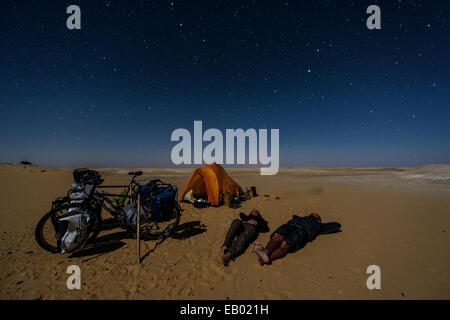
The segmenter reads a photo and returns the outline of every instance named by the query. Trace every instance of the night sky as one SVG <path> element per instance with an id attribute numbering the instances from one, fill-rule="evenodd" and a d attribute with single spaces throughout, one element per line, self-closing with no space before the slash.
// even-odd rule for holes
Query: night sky
<path id="1" fill-rule="evenodd" d="M 285 167 L 408 166 L 450 162 L 450 62 L 449 1 L 275 1 L 32 1 L 2 0 L 0 6 L 0 111 L 0 162 L 30 161 L 37 164 L 55 166 L 130 166 L 151 167 L 172 166 L 169 153 L 176 143 L 169 140 L 172 130 L 185 127 L 193 133 L 193 120 L 203 120 L 203 129 L 218 128 L 224 133 L 226 128 L 280 128 L 280 166 Z M 381 30 L 367 30 L 367 7 L 373 3 L 381 7 Z M 73 4 L 81 7 L 81 30 L 68 30 L 66 7 Z"/>

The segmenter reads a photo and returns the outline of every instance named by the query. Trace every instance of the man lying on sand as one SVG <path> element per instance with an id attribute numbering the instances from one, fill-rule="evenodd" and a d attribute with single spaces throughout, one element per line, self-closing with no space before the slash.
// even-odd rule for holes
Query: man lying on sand
<path id="1" fill-rule="evenodd" d="M 266 221 L 263 219 L 258 210 L 253 209 L 248 216 L 243 213 L 240 213 L 240 219 L 235 219 L 231 224 L 220 252 L 219 261 L 222 265 L 227 265 L 230 260 L 238 256 L 244 252 L 250 244 L 251 242 L 255 240 L 260 232 L 267 232 L 269 229 Z"/>
<path id="2" fill-rule="evenodd" d="M 339 231 L 341 225 L 335 222 L 325 223 L 321 223 L 321 217 L 316 213 L 311 213 L 309 216 L 301 217 L 293 215 L 292 219 L 275 230 L 265 248 L 260 243 L 256 242 L 253 247 L 253 251 L 256 255 L 261 265 L 269 263 L 274 260 L 282 258 L 287 255 L 288 252 L 294 252 L 305 246 L 307 242 L 313 241 L 318 234 L 333 233 Z"/>

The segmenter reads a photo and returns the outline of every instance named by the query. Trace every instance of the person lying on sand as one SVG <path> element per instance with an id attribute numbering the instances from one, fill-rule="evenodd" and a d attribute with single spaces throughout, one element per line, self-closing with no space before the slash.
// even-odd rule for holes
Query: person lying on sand
<path id="1" fill-rule="evenodd" d="M 311 213 L 309 216 L 301 217 L 293 215 L 292 219 L 275 230 L 265 248 L 260 243 L 256 242 L 253 247 L 253 251 L 256 255 L 259 263 L 262 265 L 267 264 L 277 259 L 283 258 L 289 252 L 294 252 L 300 249 L 306 245 L 306 243 L 313 241 L 319 234 L 332 233 L 339 231 L 341 225 L 335 222 L 325 223 L 321 223 L 321 217 L 316 213 Z"/>
<path id="2" fill-rule="evenodd" d="M 221 249 L 219 257 L 219 262 L 224 265 L 227 265 L 230 260 L 235 258 L 244 252 L 250 244 L 251 242 L 255 240 L 260 232 L 265 232 L 269 231 L 267 223 L 262 217 L 257 209 L 253 209 L 248 216 L 243 213 L 240 213 L 240 219 L 233 220 L 225 238 L 225 240 Z"/>

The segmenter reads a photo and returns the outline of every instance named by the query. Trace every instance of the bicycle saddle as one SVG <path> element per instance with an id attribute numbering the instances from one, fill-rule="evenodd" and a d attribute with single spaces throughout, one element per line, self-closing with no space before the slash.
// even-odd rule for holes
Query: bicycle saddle
<path id="1" fill-rule="evenodd" d="M 129 172 L 128 175 L 139 176 L 143 174 L 143 172 L 141 171 L 136 171 L 134 172 Z"/>

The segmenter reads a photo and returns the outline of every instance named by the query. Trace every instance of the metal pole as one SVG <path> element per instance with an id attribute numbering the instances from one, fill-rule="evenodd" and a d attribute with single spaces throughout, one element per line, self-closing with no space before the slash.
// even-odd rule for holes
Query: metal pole
<path id="1" fill-rule="evenodd" d="M 138 260 L 138 264 L 140 264 L 140 188 L 138 188 L 138 195 L 137 199 L 138 203 L 137 204 L 137 242 Z"/>

